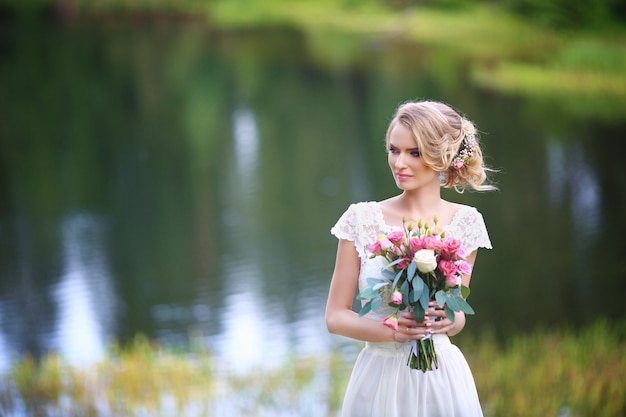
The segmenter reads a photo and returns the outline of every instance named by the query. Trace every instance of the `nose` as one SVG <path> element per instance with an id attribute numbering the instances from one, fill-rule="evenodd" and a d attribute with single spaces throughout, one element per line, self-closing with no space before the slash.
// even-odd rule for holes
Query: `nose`
<path id="1" fill-rule="evenodd" d="M 399 153 L 396 158 L 394 162 L 394 166 L 399 169 L 402 168 L 404 168 L 406 165 L 404 161 L 405 158 L 403 154 L 401 153 Z"/>

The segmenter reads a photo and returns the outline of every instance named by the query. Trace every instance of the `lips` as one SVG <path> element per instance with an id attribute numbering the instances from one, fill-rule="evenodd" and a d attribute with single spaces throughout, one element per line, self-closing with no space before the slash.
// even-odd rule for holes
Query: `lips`
<path id="1" fill-rule="evenodd" d="M 413 176 L 406 174 L 396 173 L 395 175 L 398 181 L 405 181 L 411 178 Z"/>

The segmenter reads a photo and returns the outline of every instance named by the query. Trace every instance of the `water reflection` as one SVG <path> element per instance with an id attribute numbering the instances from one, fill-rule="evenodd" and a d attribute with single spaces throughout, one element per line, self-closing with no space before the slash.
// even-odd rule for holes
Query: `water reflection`
<path id="1" fill-rule="evenodd" d="M 58 283 L 51 287 L 51 293 L 58 307 L 58 317 L 53 334 L 53 347 L 72 363 L 79 365 L 93 362 L 102 358 L 112 335 L 112 326 L 116 304 L 114 294 L 111 287 L 111 281 L 103 239 L 104 226 L 97 217 L 86 214 L 71 214 L 62 223 L 61 245 L 63 249 L 63 273 Z"/>
<path id="2" fill-rule="evenodd" d="M 259 137 L 254 115 L 249 108 L 241 106 L 233 112 L 233 160 L 226 164 L 223 174 L 226 178 L 225 198 L 221 216 L 225 221 L 224 245 L 231 248 L 222 260 L 220 277 L 225 283 L 223 294 L 225 307 L 221 312 L 220 322 L 225 324 L 223 333 L 213 346 L 219 356 L 227 362 L 229 367 L 244 370 L 254 364 L 264 363 L 264 351 L 271 352 L 280 350 L 282 345 L 280 332 L 276 332 L 269 337 L 266 332 L 272 328 L 279 329 L 280 318 L 277 314 L 270 315 L 267 306 L 263 304 L 261 284 L 263 280 L 257 245 L 252 244 L 254 237 L 259 235 L 259 220 L 255 208 L 256 169 L 258 162 Z"/>
<path id="3" fill-rule="evenodd" d="M 140 332 L 163 343 L 187 343 L 190 329 L 198 331 L 211 349 L 238 366 L 299 353 L 322 353 L 341 340 L 327 335 L 322 316 L 337 243 L 328 231 L 349 202 L 387 197 L 395 191 L 385 162 L 383 137 L 389 114 L 398 102 L 414 97 L 441 99 L 461 108 L 487 130 L 487 153 L 496 167 L 502 167 L 501 193 L 453 195 L 459 202 L 478 206 L 486 217 L 496 252 L 481 258 L 475 296 L 482 313 L 467 326 L 492 326 L 512 332 L 544 322 L 545 314 L 576 324 L 600 314 L 622 319 L 618 297 L 624 288 L 623 264 L 618 262 L 623 232 L 623 186 L 619 170 L 624 144 L 610 148 L 590 145 L 624 131 L 623 121 L 607 127 L 559 111 L 537 112 L 538 103 L 479 92 L 459 80 L 446 86 L 424 75 L 405 59 L 423 54 L 402 47 L 374 51 L 340 81 L 314 62 L 298 36 L 235 34 L 211 42 L 212 32 L 198 42 L 189 42 L 184 29 L 154 33 L 148 30 L 108 31 L 85 27 L 80 33 L 69 28 L 32 39 L 28 47 L 9 49 L 28 52 L 0 62 L 2 87 L 17 77 L 17 88 L 5 88 L 4 111 L 0 191 L 6 204 L 0 214 L 0 325 L 0 365 L 13 355 L 60 349 L 67 358 L 89 360 L 99 355 L 110 336 L 127 341 Z M 599 264 L 612 289 L 605 300 L 587 296 Z M 74 96 L 69 108 L 56 106 L 57 96 Z M 56 230 L 67 204 L 85 211 L 67 215 Z M 548 281 L 555 289 L 536 294 Z M 502 281 L 502 271 L 511 271 L 511 279 Z M 441 63 L 455 73 L 448 61 Z"/>
<path id="4" fill-rule="evenodd" d="M 600 202 L 601 192 L 598 180 L 594 170 L 586 160 L 584 151 L 579 144 L 568 145 L 562 141 L 558 142 L 553 140 L 547 143 L 547 167 L 549 175 L 549 197 L 551 205 L 556 209 L 569 197 L 569 202 L 576 227 L 579 232 L 578 236 L 587 239 L 599 230 L 601 215 L 601 209 Z"/>
<path id="5" fill-rule="evenodd" d="M 286 321 L 279 310 L 273 309 L 262 301 L 260 284 L 263 280 L 258 271 L 258 265 L 242 265 L 235 262 L 224 268 L 224 279 L 231 283 L 227 288 L 228 294 L 225 298 L 225 307 L 221 321 L 226 324 L 225 328 L 215 346 L 218 356 L 232 369 L 243 371 L 253 366 L 278 364 L 285 356 L 287 343 L 285 330 L 283 325 Z"/>
<path id="6" fill-rule="evenodd" d="M 255 178 L 257 174 L 258 156 L 259 142 L 258 131 L 254 115 L 248 107 L 240 107 L 234 111 L 233 115 L 234 149 L 236 157 L 237 174 L 240 180 L 240 184 L 243 193 L 247 194 L 254 190 L 256 186 L 256 182 Z"/>
<path id="7" fill-rule="evenodd" d="M 0 372 L 6 371 L 10 365 L 12 359 L 10 353 L 9 346 L 7 343 L 5 335 L 0 331 Z M 4 319 L 6 314 L 4 305 L 0 301 L 0 325 Z"/>

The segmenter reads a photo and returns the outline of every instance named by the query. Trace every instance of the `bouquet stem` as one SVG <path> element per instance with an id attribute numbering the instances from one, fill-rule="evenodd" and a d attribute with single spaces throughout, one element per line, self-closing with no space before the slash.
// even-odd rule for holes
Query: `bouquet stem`
<path id="1" fill-rule="evenodd" d="M 407 364 L 412 369 L 419 369 L 424 373 L 429 370 L 438 369 L 438 362 L 433 340 L 430 334 L 418 341 L 413 341 L 412 347 Z"/>

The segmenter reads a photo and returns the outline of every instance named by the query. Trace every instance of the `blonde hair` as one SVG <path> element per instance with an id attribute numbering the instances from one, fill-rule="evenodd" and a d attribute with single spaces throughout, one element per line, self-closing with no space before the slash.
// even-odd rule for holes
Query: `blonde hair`
<path id="1" fill-rule="evenodd" d="M 495 171 L 485 166 L 482 152 L 478 140 L 478 133 L 473 123 L 460 115 L 448 105 L 433 101 L 405 102 L 399 106 L 390 123 L 386 135 L 386 142 L 388 146 L 391 132 L 396 125 L 401 124 L 410 130 L 418 146 L 423 163 L 432 169 L 441 173 L 442 181 L 441 185 L 446 188 L 454 188 L 459 194 L 469 187 L 477 191 L 487 191 L 498 189 L 487 182 L 487 173 Z M 455 168 L 454 164 L 466 142 L 471 139 L 475 140 L 476 146 L 472 148 L 471 158 L 467 159 L 460 167 Z"/>

